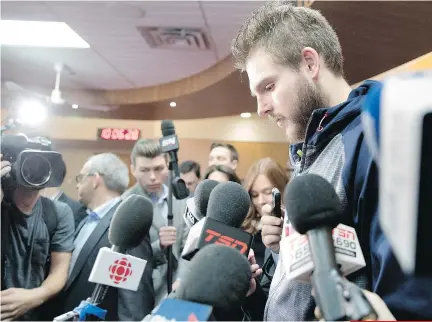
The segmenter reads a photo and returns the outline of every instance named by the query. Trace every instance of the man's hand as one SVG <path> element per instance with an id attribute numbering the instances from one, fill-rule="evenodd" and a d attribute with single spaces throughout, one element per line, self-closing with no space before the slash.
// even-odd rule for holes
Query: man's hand
<path id="1" fill-rule="evenodd" d="M 1 178 L 2 178 L 9 173 L 10 173 L 11 169 L 11 165 L 9 161 L 3 161 L 3 156 L 4 155 L 0 154 L 0 160 L 1 160 L 0 164 Z M 3 199 L 4 193 L 3 195 L 3 190 L 1 189 L 0 195 L 1 193 L 1 197 L 0 201 L 4 200 Z"/>
<path id="2" fill-rule="evenodd" d="M 256 261 L 253 249 L 250 249 L 249 256 L 248 254 L 248 259 L 251 265 L 251 269 L 252 275 L 251 282 L 249 290 L 247 294 L 247 296 L 249 296 L 255 292 L 256 288 L 256 282 L 255 278 L 259 277 L 262 273 L 263 272 L 262 270 L 256 262 Z"/>
<path id="3" fill-rule="evenodd" d="M 396 321 L 395 317 L 392 314 L 382 299 L 377 294 L 370 292 L 366 290 L 362 290 L 365 296 L 369 302 L 372 306 L 378 316 L 377 320 L 380 321 L 382 320 L 387 321 Z M 314 312 L 315 316 L 317 320 L 321 321 L 325 321 L 322 315 L 318 306 L 316 306 Z M 312 295 L 315 296 L 315 292 L 312 288 Z"/>
<path id="4" fill-rule="evenodd" d="M 164 248 L 172 245 L 175 244 L 176 240 L 176 228 L 173 226 L 168 226 L 164 227 L 161 227 L 161 228 L 159 232 L 159 236 L 161 248 Z"/>
<path id="5" fill-rule="evenodd" d="M 29 289 L 15 288 L 11 288 L 0 292 L 1 300 L 1 320 L 15 320 L 21 317 L 27 312 L 32 309 L 42 304 L 38 293 L 38 289 Z"/>
<path id="6" fill-rule="evenodd" d="M 279 253 L 281 237 L 283 229 L 282 227 L 283 219 L 275 217 L 271 215 L 272 209 L 271 205 L 266 204 L 262 208 L 262 215 L 261 219 L 262 229 L 262 238 L 263 242 L 266 247 L 271 249 L 275 253 Z"/>

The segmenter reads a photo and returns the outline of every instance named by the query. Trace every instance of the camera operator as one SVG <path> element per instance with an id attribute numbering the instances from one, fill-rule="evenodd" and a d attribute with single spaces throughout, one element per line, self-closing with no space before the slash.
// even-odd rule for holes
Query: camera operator
<path id="1" fill-rule="evenodd" d="M 47 151 L 46 141 L 33 141 L 24 135 L 6 135 L 1 138 L 2 143 L 1 168 L 1 215 L 2 233 L 1 237 L 2 249 L 1 320 L 40 320 L 46 307 L 41 305 L 54 296 L 64 287 L 67 277 L 73 244 L 74 220 L 70 207 L 63 203 L 51 200 L 40 196 L 40 190 L 46 187 L 61 185 L 64 178 L 64 161 L 59 153 L 50 151 L 50 143 Z"/>

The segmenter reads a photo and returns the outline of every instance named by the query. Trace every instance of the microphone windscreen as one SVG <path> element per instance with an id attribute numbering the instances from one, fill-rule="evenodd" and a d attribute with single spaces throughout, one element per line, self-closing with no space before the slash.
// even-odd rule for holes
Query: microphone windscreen
<path id="1" fill-rule="evenodd" d="M 225 183 L 221 183 L 214 188 L 210 195 L 207 211 L 207 217 L 218 221 L 234 228 L 240 228 L 249 211 L 250 205 L 250 197 L 247 191 L 239 184 L 235 182 L 227 182 Z"/>
<path id="2" fill-rule="evenodd" d="M 163 136 L 175 135 L 175 128 L 173 122 L 170 120 L 163 120 L 161 123 L 161 131 Z"/>
<path id="3" fill-rule="evenodd" d="M 241 254 L 238 250 L 222 245 L 211 244 L 204 247 L 194 256 L 190 263 L 190 268 L 182 278 L 180 284 L 172 296 L 176 298 L 203 304 L 207 304 L 219 309 L 226 310 L 240 306 L 242 302 L 245 298 L 249 289 L 252 276 L 249 262 L 245 256 Z"/>
<path id="4" fill-rule="evenodd" d="M 213 190 L 219 183 L 218 181 L 209 179 L 205 179 L 198 184 L 195 190 L 194 197 L 194 199 L 196 207 L 202 216 L 206 216 L 207 212 L 208 203 L 209 201 L 210 195 Z"/>
<path id="5" fill-rule="evenodd" d="M 342 208 L 340 200 L 334 188 L 327 180 L 320 176 L 315 174 L 305 174 L 293 178 L 287 185 L 284 192 L 284 202 L 289 220 L 294 228 L 298 233 L 303 234 L 312 229 L 325 226 L 336 227 L 342 220 Z"/>
<path id="6" fill-rule="evenodd" d="M 150 199 L 140 195 L 133 194 L 124 199 L 117 208 L 113 216 L 109 229 L 108 237 L 111 244 L 126 249 L 130 249 L 139 245 L 143 239 L 148 233 L 153 221 L 153 205 Z"/>

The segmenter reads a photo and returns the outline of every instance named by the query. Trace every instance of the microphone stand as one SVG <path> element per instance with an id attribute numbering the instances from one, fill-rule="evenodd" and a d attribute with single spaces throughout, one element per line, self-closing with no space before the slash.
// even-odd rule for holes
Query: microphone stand
<path id="1" fill-rule="evenodd" d="M 174 158 L 170 158 L 168 166 L 169 172 L 169 187 L 168 200 L 168 226 L 172 226 L 173 224 L 173 168 L 173 164 L 174 160 L 171 160 Z M 168 294 L 171 293 L 172 289 L 173 277 L 173 259 L 172 246 L 168 246 L 167 249 L 167 288 Z"/>

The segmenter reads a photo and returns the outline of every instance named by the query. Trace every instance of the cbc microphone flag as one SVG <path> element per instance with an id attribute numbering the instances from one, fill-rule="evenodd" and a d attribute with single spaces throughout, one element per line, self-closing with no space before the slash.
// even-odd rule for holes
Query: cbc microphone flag
<path id="1" fill-rule="evenodd" d="M 140 282 L 143 272 L 148 261 L 142 259 L 112 251 L 112 250 L 106 247 L 100 249 L 94 265 L 89 278 L 90 282 L 101 284 L 114 287 L 136 291 Z"/>

